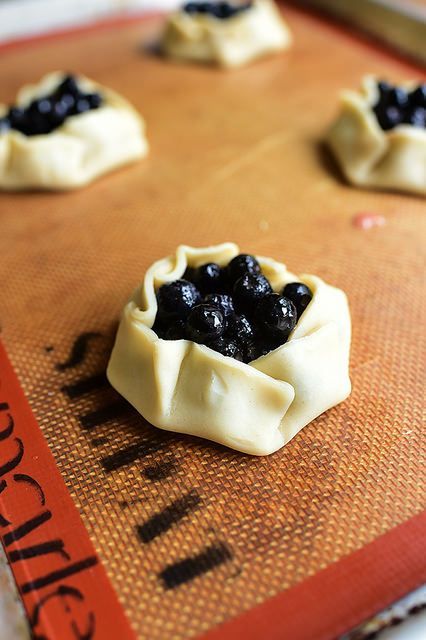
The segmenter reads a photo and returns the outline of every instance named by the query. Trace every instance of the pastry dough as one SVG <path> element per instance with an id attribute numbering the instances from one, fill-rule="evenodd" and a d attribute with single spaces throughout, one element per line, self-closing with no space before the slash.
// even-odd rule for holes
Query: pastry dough
<path id="1" fill-rule="evenodd" d="M 326 135 L 326 141 L 336 157 L 347 179 L 355 185 L 411 192 L 426 195 L 426 130 L 407 124 L 401 124 L 388 131 L 384 131 L 380 126 L 372 109 L 378 100 L 377 80 L 369 76 L 364 78 L 361 92 L 346 91 L 342 93 L 340 114 Z"/>
<path id="2" fill-rule="evenodd" d="M 78 76 L 77 80 L 80 87 L 87 92 L 99 92 L 103 99 L 102 105 L 97 109 L 68 117 L 62 125 L 48 134 L 27 136 L 13 129 L 0 134 L 0 188 L 10 190 L 21 190 L 35 188 L 58 190 L 77 188 L 87 184 L 105 172 L 146 155 L 148 147 L 144 132 L 145 128 L 144 121 L 128 102 L 118 94 L 82 76 Z M 16 104 L 25 108 L 33 99 L 51 94 L 66 76 L 60 72 L 55 72 L 46 76 L 36 85 L 29 85 L 22 88 L 18 94 Z M 0 105 L 0 117 L 6 113 L 6 105 Z"/>
<path id="3" fill-rule="evenodd" d="M 291 43 L 291 35 L 278 10 L 272 0 L 254 0 L 251 7 L 227 19 L 220 19 L 207 14 L 190 14 L 182 10 L 170 16 L 167 22 L 162 43 L 162 51 L 175 59 L 205 62 L 213 62 L 223 67 L 238 67 L 264 55 L 288 48 Z"/>
<path id="4" fill-rule="evenodd" d="M 157 312 L 156 289 L 163 284 L 181 278 L 187 266 L 195 267 L 213 261 L 224 267 L 239 251 L 235 244 L 228 243 L 202 249 L 180 246 L 174 255 L 154 263 L 147 272 L 143 282 L 125 307 L 107 370 L 108 380 L 150 423 L 162 429 L 195 435 L 215 441 L 242 452 L 257 455 L 267 455 L 282 447 L 316 416 L 345 399 L 350 392 L 349 368 L 350 317 L 345 294 L 314 276 L 305 275 L 299 278 L 288 272 L 284 265 L 267 258 L 257 258 L 265 275 L 276 292 L 289 282 L 300 280 L 307 284 L 313 292 L 313 297 L 286 343 L 275 350 L 247 365 L 189 340 L 161 340 L 151 329 Z"/>

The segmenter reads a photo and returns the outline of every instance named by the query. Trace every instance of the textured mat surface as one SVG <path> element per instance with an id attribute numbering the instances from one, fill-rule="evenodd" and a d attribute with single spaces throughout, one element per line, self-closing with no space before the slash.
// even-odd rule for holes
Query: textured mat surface
<path id="1" fill-rule="evenodd" d="M 423 508 L 424 452 L 421 431 L 424 350 L 421 239 L 425 231 L 425 203 L 418 198 L 361 191 L 346 186 L 318 142 L 334 113 L 338 89 L 357 85 L 362 74 L 373 71 L 394 80 L 419 77 L 415 70 L 301 13 L 286 11 L 296 42 L 292 51 L 232 73 L 170 64 L 142 51 L 141 41 L 150 42 L 161 24 L 157 19 L 118 30 L 76 35 L 1 53 L 2 100 L 11 101 L 18 87 L 55 67 L 80 71 L 123 93 L 146 116 L 152 153 L 146 161 L 102 179 L 90 188 L 71 194 L 0 195 L 0 273 L 3 289 L 0 307 L 3 340 L 62 473 L 129 617 L 142 639 L 189 638 L 299 582 L 419 512 Z M 317 419 L 279 453 L 257 460 L 202 441 L 163 433 L 150 426 L 108 387 L 103 376 L 120 309 L 150 263 L 183 242 L 201 246 L 227 240 L 236 241 L 243 250 L 285 261 L 292 271 L 315 273 L 347 291 L 353 316 L 352 395 L 346 402 Z M 385 216 L 386 225 L 366 232 L 352 225 L 353 215 L 367 210 Z"/>

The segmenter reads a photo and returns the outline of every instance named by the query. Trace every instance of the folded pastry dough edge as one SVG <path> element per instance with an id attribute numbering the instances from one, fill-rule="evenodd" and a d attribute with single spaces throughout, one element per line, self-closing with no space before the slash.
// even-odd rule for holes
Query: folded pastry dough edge
<path id="1" fill-rule="evenodd" d="M 66 190 L 78 188 L 86 185 L 101 175 L 145 156 L 148 151 L 144 121 L 134 108 L 119 94 L 79 74 L 76 79 L 80 87 L 89 92 L 100 92 L 103 98 L 103 103 L 99 108 L 80 114 L 68 117 L 62 125 L 48 134 L 26 136 L 20 132 L 12 129 L 0 135 L 0 190 L 26 190 L 31 189 L 54 190 Z M 39 83 L 22 87 L 17 96 L 16 105 L 27 106 L 32 100 L 52 93 L 66 75 L 62 72 L 53 72 L 43 77 Z M 0 115 L 6 112 L 6 105 L 0 105 Z"/>
<path id="2" fill-rule="evenodd" d="M 400 125 L 386 132 L 381 128 L 372 109 L 378 98 L 377 79 L 372 76 L 363 77 L 361 92 L 345 91 L 341 94 L 339 115 L 326 133 L 325 140 L 338 162 L 347 180 L 354 185 L 372 188 L 410 192 L 426 196 L 426 130 L 406 124 Z M 413 87 L 413 83 L 408 83 L 405 88 L 409 89 Z"/>
<path id="3" fill-rule="evenodd" d="M 287 49 L 292 44 L 292 36 L 279 11 L 272 0 L 254 0 L 252 8 L 226 20 L 221 20 L 206 14 L 190 15 L 181 10 L 171 14 L 167 20 L 161 44 L 161 48 L 164 54 L 178 61 L 190 61 L 212 63 L 224 68 L 235 68 L 248 63 L 260 57 Z"/>
<path id="4" fill-rule="evenodd" d="M 129 401 L 148 422 L 162 429 L 203 437 L 242 452 L 254 455 L 267 455 L 278 450 L 319 414 L 345 399 L 350 394 L 349 363 L 350 331 L 350 314 L 345 294 L 314 276 L 305 275 L 300 278 L 313 290 L 313 298 L 297 324 L 287 343 L 270 353 L 248 364 L 224 356 L 205 346 L 186 340 L 162 340 L 151 330 L 157 310 L 155 288 L 182 276 L 187 266 L 196 266 L 213 260 L 223 266 L 239 253 L 237 245 L 226 243 L 201 250 L 181 245 L 174 255 L 154 263 L 147 271 L 143 283 L 136 290 L 124 309 L 107 370 L 107 377 L 114 388 Z M 284 265 L 273 260 L 259 257 L 259 261 L 275 290 L 280 290 L 286 283 L 298 280 Z"/>

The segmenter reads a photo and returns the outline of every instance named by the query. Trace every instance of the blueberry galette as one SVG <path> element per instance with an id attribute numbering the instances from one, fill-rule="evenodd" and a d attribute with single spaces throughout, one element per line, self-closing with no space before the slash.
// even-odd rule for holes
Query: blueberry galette
<path id="1" fill-rule="evenodd" d="M 270 454 L 283 446 L 316 416 L 345 399 L 350 392 L 349 372 L 350 318 L 345 294 L 314 276 L 304 275 L 299 278 L 290 273 L 284 265 L 271 259 L 240 254 L 236 245 L 227 243 L 203 249 L 180 246 L 174 255 L 154 263 L 147 272 L 143 282 L 125 307 L 107 371 L 111 384 L 152 424 L 163 429 L 200 436 L 223 444 L 240 451 L 256 455 Z"/>
<path id="2" fill-rule="evenodd" d="M 18 95 L 16 104 L 9 107 L 0 105 L 0 188 L 15 190 L 38 188 L 55 190 L 76 188 L 85 185 L 103 173 L 144 156 L 148 149 L 145 136 L 143 120 L 126 100 L 114 92 L 82 76 L 73 76 L 56 72 L 46 76 L 36 85 L 30 85 L 22 88 Z"/>
<path id="3" fill-rule="evenodd" d="M 214 63 L 224 67 L 235 67 L 240 66 L 264 55 L 287 48 L 291 42 L 291 35 L 280 14 L 272 0 L 256 0 L 239 2 L 235 0 L 232 2 L 206 2 L 198 1 L 185 3 L 180 10 L 169 17 L 163 37 L 162 46 L 163 52 L 175 59 Z"/>
<path id="4" fill-rule="evenodd" d="M 342 94 L 340 113 L 328 132 L 326 139 L 347 179 L 356 185 L 426 194 L 426 84 L 415 85 L 394 86 L 369 76 L 364 78 L 361 92 L 347 91 Z"/>

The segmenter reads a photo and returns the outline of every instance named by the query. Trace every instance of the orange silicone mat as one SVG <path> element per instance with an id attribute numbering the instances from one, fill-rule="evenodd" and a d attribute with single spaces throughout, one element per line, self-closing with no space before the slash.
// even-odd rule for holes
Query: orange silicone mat
<path id="1" fill-rule="evenodd" d="M 424 507 L 424 442 L 421 431 L 425 355 L 423 275 L 426 202 L 417 197 L 359 191 L 346 185 L 319 142 L 335 111 L 338 90 L 357 86 L 363 73 L 372 72 L 396 81 L 420 77 L 420 71 L 305 13 L 286 8 L 285 15 L 296 38 L 293 50 L 233 72 L 169 63 L 146 51 L 161 29 L 161 16 L 112 30 L 81 33 L 0 52 L 1 100 L 12 101 L 18 87 L 55 68 L 82 72 L 125 95 L 146 117 L 151 148 L 149 159 L 104 178 L 82 191 L 64 194 L 0 194 L 1 336 L 29 401 L 94 544 L 138 637 L 151 640 L 182 639 L 196 636 L 318 573 L 419 513 Z M 281 451 L 267 458 L 252 458 L 194 438 L 164 433 L 150 426 L 105 383 L 103 376 L 121 307 L 152 261 L 172 252 L 179 242 L 199 246 L 233 239 L 242 250 L 283 260 L 293 272 L 315 273 L 348 292 L 353 318 L 352 395 L 346 402 L 318 418 Z M 385 216 L 386 225 L 366 232 L 352 225 L 353 215 L 367 210 Z"/>

